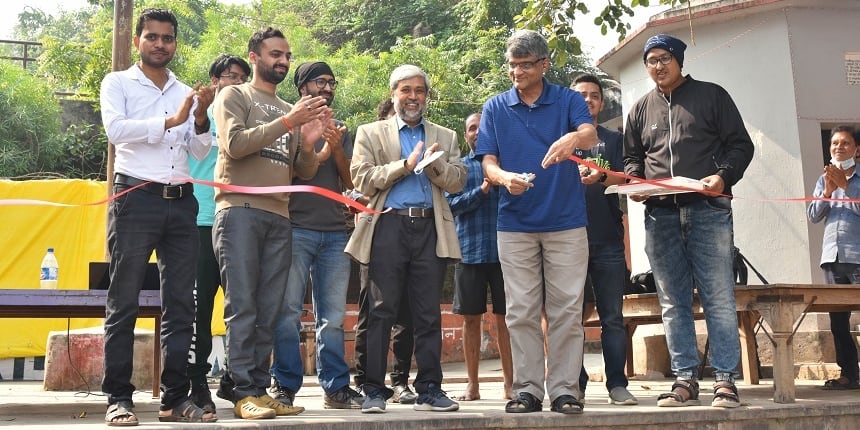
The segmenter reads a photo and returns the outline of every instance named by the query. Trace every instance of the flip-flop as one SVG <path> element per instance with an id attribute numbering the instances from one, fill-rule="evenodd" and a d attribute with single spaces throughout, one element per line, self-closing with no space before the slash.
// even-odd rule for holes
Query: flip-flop
<path id="1" fill-rule="evenodd" d="M 134 426 L 138 426 L 139 422 L 133 410 L 133 403 L 130 401 L 124 400 L 108 406 L 105 418 L 105 424 L 108 426 L 127 427 Z M 121 419 L 123 418 L 127 419 L 123 421 L 116 421 L 117 419 Z"/>

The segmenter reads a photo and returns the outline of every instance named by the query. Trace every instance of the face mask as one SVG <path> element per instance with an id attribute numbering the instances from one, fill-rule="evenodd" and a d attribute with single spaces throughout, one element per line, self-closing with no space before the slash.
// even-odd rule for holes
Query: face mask
<path id="1" fill-rule="evenodd" d="M 854 158 L 850 158 L 845 160 L 839 161 L 835 159 L 831 159 L 830 162 L 834 165 L 841 168 L 842 170 L 846 170 L 854 166 L 855 166 L 855 160 Z"/>

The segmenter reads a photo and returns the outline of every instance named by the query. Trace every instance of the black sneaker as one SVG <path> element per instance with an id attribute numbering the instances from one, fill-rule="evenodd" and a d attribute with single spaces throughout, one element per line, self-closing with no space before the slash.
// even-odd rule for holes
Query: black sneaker
<path id="1" fill-rule="evenodd" d="M 216 392 L 216 396 L 220 398 L 231 402 L 235 404 L 236 402 L 233 395 L 233 389 L 236 387 L 232 380 L 229 376 L 229 373 L 224 372 L 219 383 L 219 387 Z"/>
<path id="2" fill-rule="evenodd" d="M 324 395 L 324 409 L 361 409 L 364 399 L 364 397 L 359 393 L 346 385 L 338 391 Z"/>
<path id="3" fill-rule="evenodd" d="M 459 404 L 447 396 L 446 392 L 437 387 L 435 384 L 428 384 L 427 391 L 419 395 L 413 407 L 417 411 L 434 411 L 438 412 L 457 411 L 459 408 Z"/>
<path id="4" fill-rule="evenodd" d="M 408 404 L 414 404 L 418 396 L 410 389 L 408 385 L 394 385 L 392 388 L 394 394 L 391 399 L 393 403 Z"/>
<path id="5" fill-rule="evenodd" d="M 292 408 L 296 393 L 289 389 L 276 384 L 270 387 L 268 391 L 273 398 L 283 404 Z"/>

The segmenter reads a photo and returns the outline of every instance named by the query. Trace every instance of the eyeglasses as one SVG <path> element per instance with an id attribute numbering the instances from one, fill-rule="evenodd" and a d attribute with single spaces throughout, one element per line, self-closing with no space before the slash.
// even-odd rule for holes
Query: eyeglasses
<path id="1" fill-rule="evenodd" d="M 219 77 L 224 79 L 228 79 L 234 82 L 239 82 L 243 83 L 248 81 L 248 76 L 243 74 L 227 73 L 229 74 L 224 74 L 219 76 Z"/>
<path id="2" fill-rule="evenodd" d="M 514 63 L 512 62 L 507 62 L 507 66 L 510 71 L 514 71 L 519 67 L 523 71 L 528 71 L 530 70 L 546 59 L 546 57 L 542 57 L 534 61 L 527 61 Z"/>
<path id="3" fill-rule="evenodd" d="M 654 57 L 646 59 L 646 64 L 648 68 L 656 68 L 658 63 L 663 64 L 661 65 L 666 65 L 670 64 L 673 58 L 672 54 L 667 53 L 658 57 Z"/>
<path id="4" fill-rule="evenodd" d="M 336 87 L 337 87 L 338 83 L 337 81 L 333 79 L 329 80 L 322 78 L 318 78 L 316 79 L 312 79 L 311 82 L 312 82 L 316 85 L 318 89 L 323 89 L 328 85 L 330 86 L 333 91 Z"/>

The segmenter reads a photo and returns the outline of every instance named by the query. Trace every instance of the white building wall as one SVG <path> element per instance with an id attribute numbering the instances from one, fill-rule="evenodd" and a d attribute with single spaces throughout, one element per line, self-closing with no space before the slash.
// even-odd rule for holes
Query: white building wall
<path id="1" fill-rule="evenodd" d="M 744 15 L 721 16 L 717 14 L 694 22 L 695 45 L 691 40 L 687 22 L 647 28 L 622 50 L 638 49 L 635 60 L 621 66 L 618 78 L 622 85 L 622 103 L 625 117 L 633 103 L 654 87 L 641 60 L 641 50 L 648 37 L 659 32 L 670 33 L 688 43 L 683 71 L 698 80 L 715 82 L 725 88 L 737 104 L 755 146 L 755 156 L 743 179 L 732 189 L 736 197 L 734 203 L 735 243 L 769 282 L 801 283 L 822 281 L 818 267 L 822 229 L 807 222 L 803 202 L 777 202 L 768 200 L 809 196 L 820 173 L 822 160 L 820 131 L 823 123 L 860 122 L 860 86 L 845 85 L 844 51 L 860 51 L 860 11 L 840 8 L 788 8 L 760 12 L 752 8 Z M 648 263 L 644 253 L 643 205 L 630 202 L 630 231 L 633 274 L 648 269 Z M 750 283 L 759 283 L 751 272 Z"/>

